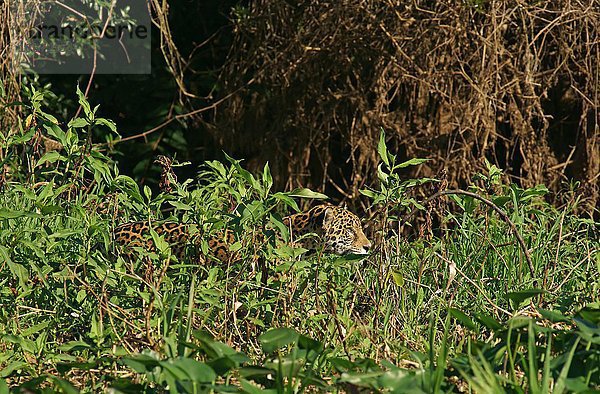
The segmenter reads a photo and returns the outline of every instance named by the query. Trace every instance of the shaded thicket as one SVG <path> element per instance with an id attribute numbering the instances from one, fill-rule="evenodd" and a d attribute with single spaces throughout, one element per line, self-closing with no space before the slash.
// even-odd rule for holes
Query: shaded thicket
<path id="1" fill-rule="evenodd" d="M 15 66 L 20 63 L 19 52 L 20 46 L 24 45 L 23 41 L 19 39 L 23 31 L 27 31 L 31 28 L 32 22 L 28 16 L 36 13 L 38 3 L 35 1 L 30 1 L 27 8 L 20 2 L 13 4 L 10 2 L 2 2 L 0 5 L 0 130 L 5 130 L 11 128 L 10 126 L 18 122 L 18 118 L 21 108 L 11 104 L 22 99 L 20 95 L 21 91 L 19 70 Z M 26 13 L 26 8 L 29 14 Z"/>
<path id="2" fill-rule="evenodd" d="M 600 4 L 597 0 L 575 1 L 508 2 L 496 1 L 339 1 L 308 0 L 293 4 L 279 0 L 256 0 L 246 8 L 233 11 L 235 41 L 220 78 L 223 87 L 218 98 L 231 97 L 218 106 L 209 120 L 208 131 L 228 150 L 257 167 L 270 160 L 280 186 L 332 186 L 347 198 L 357 196 L 357 189 L 376 178 L 376 140 L 383 126 L 400 156 L 434 158 L 425 172 L 432 174 L 445 167 L 453 183 L 463 183 L 484 166 L 484 157 L 504 168 L 525 187 L 543 182 L 556 191 L 567 178 L 579 179 L 592 207 L 598 196 L 598 174 L 600 170 L 600 135 L 599 124 Z"/>

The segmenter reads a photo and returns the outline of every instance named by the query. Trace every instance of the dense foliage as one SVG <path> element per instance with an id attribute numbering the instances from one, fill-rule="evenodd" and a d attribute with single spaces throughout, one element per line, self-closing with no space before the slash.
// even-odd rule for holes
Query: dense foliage
<path id="1" fill-rule="evenodd" d="M 597 223 L 572 214 L 579 201 L 575 193 L 565 198 L 570 202 L 559 209 L 544 202 L 545 186 L 524 189 L 502 182 L 501 170 L 491 164 L 469 191 L 478 197 L 447 191 L 444 178 L 404 180 L 399 174 L 405 167 L 422 165 L 423 159 L 397 163 L 395 154 L 387 150 L 384 132 L 373 149 L 379 153 L 378 186 L 361 191 L 371 204 L 366 225 L 376 248 L 367 259 L 321 255 L 306 258 L 290 246 L 256 243 L 254 235 L 267 230 L 285 232 L 280 216 L 298 208 L 299 201 L 325 197 L 304 188 L 285 193 L 272 190 L 273 181 L 268 165 L 257 175 L 246 171 L 239 160 L 205 162 L 195 178 L 179 182 L 169 173 L 165 174 L 172 191 L 155 193 L 119 172 L 111 159 L 91 143 L 91 136 L 99 131 L 116 135 L 114 122 L 100 117 L 78 90 L 81 115 L 62 125 L 44 109 L 45 93 L 31 89 L 21 122 L 22 130 L 1 142 L 4 155 L 0 202 L 0 394 L 9 390 L 35 392 L 94 392 L 111 388 L 116 392 L 232 392 L 337 390 L 350 391 L 360 388 L 400 392 L 438 392 L 471 389 L 478 392 L 579 392 L 600 387 L 600 260 Z M 171 256 L 169 245 L 156 238 L 157 252 L 143 252 L 134 262 L 121 256 L 111 239 L 111 229 L 126 220 L 165 220 L 197 223 L 207 234 L 226 225 L 239 233 L 241 241 L 231 246 L 245 257 L 234 265 L 194 264 Z M 413 191 L 429 188 L 440 197 L 421 201 Z M 512 226 L 526 242 L 523 250 Z M 50 136 L 61 145 L 43 143 Z M 420 229 L 415 232 L 404 231 L 409 224 Z M 500 216 L 488 203 L 507 214 Z"/>

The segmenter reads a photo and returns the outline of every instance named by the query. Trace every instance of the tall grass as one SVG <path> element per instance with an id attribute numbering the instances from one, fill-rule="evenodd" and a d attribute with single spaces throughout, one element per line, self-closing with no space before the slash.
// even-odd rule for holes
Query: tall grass
<path id="1" fill-rule="evenodd" d="M 571 214 L 577 200 L 559 209 L 544 202 L 545 187 L 524 189 L 502 182 L 501 171 L 492 166 L 470 190 L 507 213 L 507 219 L 469 195 L 451 195 L 451 205 L 422 201 L 415 192 L 444 182 L 432 179 L 403 180 L 398 172 L 423 160 L 397 163 L 382 137 L 378 146 L 381 159 L 378 186 L 362 192 L 372 201 L 372 218 L 367 225 L 377 248 L 367 259 L 323 255 L 303 257 L 300 251 L 256 235 L 277 232 L 287 238 L 281 216 L 297 210 L 299 199 L 320 199 L 325 196 L 305 189 L 274 193 L 268 165 L 261 174 L 250 174 L 238 160 L 205 163 L 197 178 L 175 183 L 172 193 L 154 192 L 119 173 L 113 162 L 90 143 L 97 128 L 115 129 L 111 121 L 99 118 L 80 94 L 84 116 L 61 125 L 42 109 L 43 94 L 34 91 L 31 98 L 29 128 L 18 138 L 2 142 L 11 173 L 0 192 L 0 392 L 24 390 L 92 391 L 139 392 L 272 391 L 287 392 L 366 389 L 402 392 L 442 392 L 469 388 L 477 392 L 561 392 L 600 388 L 600 303 L 598 223 Z M 122 256 L 111 240 L 111 229 L 126 220 L 168 220 L 195 223 L 205 235 L 224 227 L 234 229 L 238 240 L 231 246 L 243 255 L 241 261 L 229 264 L 192 264 L 188 257 L 178 261 L 163 241 L 154 252 L 143 251 L 132 261 Z M 32 142 L 40 134 L 50 135 L 63 145 L 60 151 L 39 152 Z M 415 209 L 433 221 L 403 221 Z M 524 237 L 527 253 L 517 241 L 509 223 Z M 532 256 L 533 272 L 527 264 L 526 254 Z M 422 231 L 405 231 L 410 224 Z"/>

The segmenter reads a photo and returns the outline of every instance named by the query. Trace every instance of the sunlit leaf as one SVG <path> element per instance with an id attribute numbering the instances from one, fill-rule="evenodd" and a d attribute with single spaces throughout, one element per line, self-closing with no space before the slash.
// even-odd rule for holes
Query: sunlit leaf
<path id="1" fill-rule="evenodd" d="M 274 328 L 261 335 L 258 339 L 262 346 L 263 350 L 267 353 L 271 353 L 287 345 L 295 343 L 299 337 L 299 333 L 293 329 L 287 328 Z"/>

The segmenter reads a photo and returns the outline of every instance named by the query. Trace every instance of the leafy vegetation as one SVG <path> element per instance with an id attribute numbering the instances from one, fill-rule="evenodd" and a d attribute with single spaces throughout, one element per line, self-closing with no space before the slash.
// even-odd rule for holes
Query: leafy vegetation
<path id="1" fill-rule="evenodd" d="M 256 234 L 276 230 L 286 237 L 281 215 L 298 209 L 299 200 L 325 197 L 305 189 L 275 193 L 268 165 L 259 175 L 246 171 L 239 160 L 205 162 L 196 178 L 178 182 L 167 173 L 172 192 L 156 192 L 119 173 L 111 159 L 90 141 L 98 129 L 116 135 L 115 123 L 99 117 L 79 91 L 82 116 L 62 125 L 44 109 L 44 93 L 31 90 L 20 133 L 2 141 L 3 163 L 0 221 L 0 392 L 93 392 L 111 389 L 115 392 L 279 392 L 372 390 L 416 393 L 449 391 L 559 393 L 600 389 L 600 261 L 597 222 L 574 215 L 578 200 L 574 194 L 560 210 L 544 202 L 545 187 L 524 188 L 502 183 L 502 171 L 491 164 L 469 191 L 481 198 L 449 191 L 451 206 L 443 198 L 444 178 L 403 180 L 400 170 L 423 163 L 418 158 L 398 164 L 382 132 L 378 147 L 381 160 L 378 185 L 362 191 L 372 201 L 371 216 L 365 223 L 376 248 L 366 260 L 318 254 L 308 258 L 290 246 L 256 242 Z M 127 220 L 166 220 L 197 223 L 207 234 L 226 226 L 239 233 L 241 241 L 231 245 L 245 256 L 239 263 L 197 265 L 173 257 L 167 244 L 156 238 L 157 252 L 144 252 L 133 262 L 122 257 L 111 240 L 111 228 Z M 415 192 L 429 187 L 440 196 L 423 201 Z M 498 216 L 482 199 L 503 210 L 507 217 Z M 526 250 L 517 242 L 511 224 L 524 239 Z M 59 148 L 43 143 L 48 136 L 61 143 Z"/>

